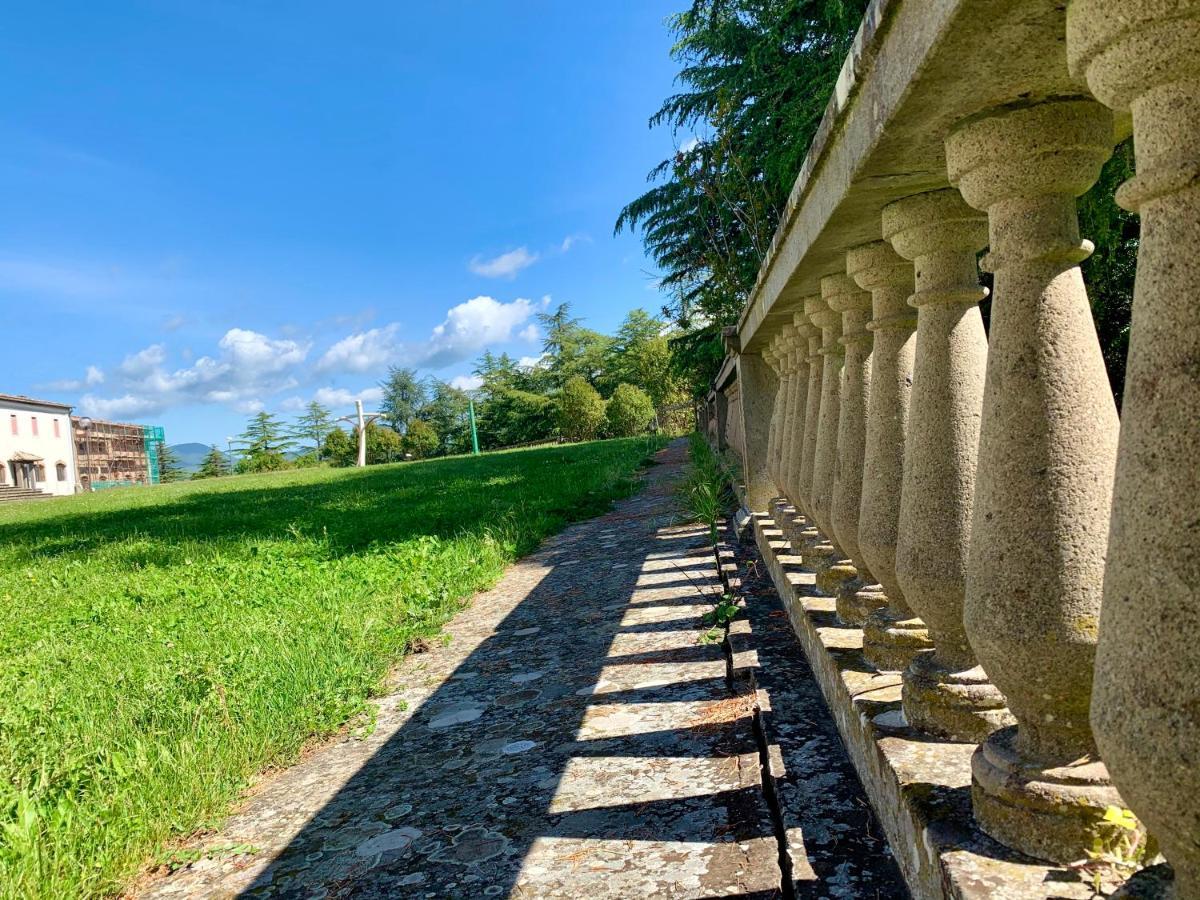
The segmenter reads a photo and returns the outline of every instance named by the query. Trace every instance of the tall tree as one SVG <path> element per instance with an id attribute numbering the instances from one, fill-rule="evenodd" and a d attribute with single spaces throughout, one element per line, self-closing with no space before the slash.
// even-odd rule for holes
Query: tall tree
<path id="1" fill-rule="evenodd" d="M 437 436 L 438 444 L 433 453 L 450 453 L 465 452 L 470 446 L 468 411 L 469 398 L 465 392 L 439 379 L 430 379 L 430 400 L 416 412 L 418 419 L 428 424 Z"/>
<path id="2" fill-rule="evenodd" d="M 236 442 L 242 455 L 237 465 L 237 471 L 244 472 L 269 471 L 284 468 L 286 464 L 285 453 L 296 445 L 295 441 L 287 435 L 284 424 L 272 414 L 262 410 L 252 417 Z"/>
<path id="3" fill-rule="evenodd" d="M 202 461 L 200 467 L 192 477 L 194 479 L 200 479 L 222 477 L 229 474 L 229 462 L 224 453 L 213 444 Z"/>
<path id="4" fill-rule="evenodd" d="M 182 480 L 185 474 L 179 456 L 164 442 L 158 442 L 159 483 L 171 483 Z"/>
<path id="5" fill-rule="evenodd" d="M 395 431 L 402 434 L 406 429 L 409 421 L 414 418 L 416 412 L 428 402 L 429 390 L 425 381 L 417 376 L 413 368 L 389 367 L 387 378 L 379 384 L 383 392 L 380 408 Z"/>
<path id="6" fill-rule="evenodd" d="M 333 420 L 331 411 L 313 399 L 306 407 L 303 413 L 295 418 L 290 435 L 302 446 L 310 449 L 318 461 L 322 458 L 324 441 L 333 425 Z"/>
<path id="7" fill-rule="evenodd" d="M 675 133 L 695 136 L 649 173 L 656 185 L 622 209 L 615 229 L 640 228 L 647 248 L 664 273 L 662 284 L 672 295 L 671 313 L 685 329 L 696 319 L 731 325 L 747 299 L 862 12 L 866 0 L 693 0 L 691 7 L 670 20 L 676 39 L 672 54 L 680 62 L 683 91 L 667 98 L 651 119 L 651 125 L 668 125 Z"/>

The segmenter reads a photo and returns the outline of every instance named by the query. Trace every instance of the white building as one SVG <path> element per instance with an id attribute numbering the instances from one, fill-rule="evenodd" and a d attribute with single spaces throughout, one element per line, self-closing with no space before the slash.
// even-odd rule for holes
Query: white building
<path id="1" fill-rule="evenodd" d="M 26 397 L 0 394 L 0 485 L 34 489 L 54 495 L 69 495 L 75 493 L 78 479 L 75 458 L 70 406 Z"/>

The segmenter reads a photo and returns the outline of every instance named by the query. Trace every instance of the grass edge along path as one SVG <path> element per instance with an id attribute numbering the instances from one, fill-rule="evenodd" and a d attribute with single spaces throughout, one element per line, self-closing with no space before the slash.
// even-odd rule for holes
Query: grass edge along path
<path id="1" fill-rule="evenodd" d="M 257 773 L 293 762 L 307 742 L 333 733 L 368 707 L 388 672 L 415 642 L 432 637 L 475 593 L 493 584 L 509 563 L 570 522 L 601 513 L 638 489 L 637 470 L 664 440 L 627 439 L 356 470 L 299 471 L 125 491 L 0 510 L 0 791 L 0 895 L 37 898 L 114 895 L 172 839 L 218 825 Z"/>

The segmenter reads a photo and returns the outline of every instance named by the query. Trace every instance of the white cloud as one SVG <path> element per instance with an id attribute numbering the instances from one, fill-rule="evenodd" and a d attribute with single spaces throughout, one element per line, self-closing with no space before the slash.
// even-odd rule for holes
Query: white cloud
<path id="1" fill-rule="evenodd" d="M 518 367 L 524 369 L 532 369 L 541 367 L 544 363 L 547 354 L 542 354 L 538 356 L 521 356 L 517 363 Z"/>
<path id="2" fill-rule="evenodd" d="M 700 143 L 699 139 L 693 136 L 682 144 L 679 149 L 681 153 L 688 153 L 695 149 Z"/>
<path id="3" fill-rule="evenodd" d="M 520 331 L 518 336 L 523 341 L 532 343 L 539 341 L 541 337 L 540 332 L 536 323 L 532 323 Z"/>
<path id="4" fill-rule="evenodd" d="M 466 358 L 489 344 L 511 340 L 513 331 L 525 322 L 534 314 L 536 307 L 532 301 L 520 298 L 506 304 L 488 296 L 479 296 L 451 308 L 443 322 L 434 328 L 427 351 L 420 363 L 433 368 L 440 368 Z"/>
<path id="5" fill-rule="evenodd" d="M 340 408 L 352 406 L 356 400 L 360 400 L 365 404 L 376 404 L 383 398 L 383 390 L 378 387 L 370 387 L 358 392 L 353 392 L 345 388 L 323 387 L 315 392 L 313 399 L 324 406 L 332 408 L 335 412 L 348 412 Z"/>
<path id="6" fill-rule="evenodd" d="M 167 351 L 162 344 L 152 345 L 126 357 L 116 369 L 114 391 L 123 393 L 107 397 L 88 392 L 81 398 L 80 407 L 85 414 L 103 418 L 130 418 L 154 414 L 173 406 L 200 403 L 222 404 L 244 413 L 256 412 L 266 407 L 263 398 L 296 387 L 299 381 L 289 372 L 305 360 L 310 347 L 291 340 L 277 340 L 247 329 L 232 328 L 219 340 L 217 356 L 201 356 L 188 366 L 172 370 L 167 367 Z M 106 382 L 104 373 L 92 366 L 87 373 L 87 383 L 93 386 Z"/>
<path id="7" fill-rule="evenodd" d="M 512 340 L 514 335 L 540 308 L 538 303 L 522 297 L 505 303 L 489 296 L 478 296 L 452 307 L 442 322 L 434 328 L 425 343 L 400 341 L 401 325 L 396 323 L 347 336 L 330 347 L 318 361 L 317 370 L 323 372 L 381 372 L 388 364 L 439 369 L 466 360 L 490 345 Z M 525 337 L 529 329 L 525 329 L 520 336 Z"/>
<path id="8" fill-rule="evenodd" d="M 572 234 L 564 238 L 559 247 L 559 252 L 564 254 L 570 251 L 576 245 L 580 243 L 591 243 L 592 239 L 587 234 Z"/>
<path id="9" fill-rule="evenodd" d="M 536 262 L 540 256 L 536 253 L 531 253 L 523 246 L 490 259 L 481 259 L 478 255 L 469 262 L 469 270 L 478 275 L 491 278 L 514 278 L 520 271 Z"/>
<path id="10" fill-rule="evenodd" d="M 478 390 L 483 384 L 483 379 L 475 375 L 457 375 L 448 382 L 453 387 L 460 390 L 467 391 Z"/>
<path id="11" fill-rule="evenodd" d="M 324 353 L 317 365 L 318 371 L 339 371 L 362 372 L 381 369 L 399 359 L 400 351 L 398 340 L 399 323 L 393 323 L 386 326 L 353 334 L 337 342 Z"/>

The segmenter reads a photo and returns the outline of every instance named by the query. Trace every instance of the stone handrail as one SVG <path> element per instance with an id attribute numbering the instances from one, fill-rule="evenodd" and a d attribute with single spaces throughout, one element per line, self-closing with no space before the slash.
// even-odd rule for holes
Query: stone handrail
<path id="1" fill-rule="evenodd" d="M 863 628 L 865 657 L 879 669 L 903 669 L 903 710 L 910 725 L 936 737 L 979 743 L 972 762 L 972 806 L 978 825 L 996 840 L 1031 856 L 1064 864 L 1086 858 L 1113 807 L 1132 809 L 1173 867 L 1175 897 L 1200 896 L 1200 302 L 1200 0 L 873 0 L 781 221 L 708 408 L 715 432 L 739 457 L 751 510 L 784 509 L 783 533 L 847 623 Z M 1141 237 L 1122 419 L 1114 407 L 1079 265 L 1092 250 L 1078 226 L 1075 199 L 1091 188 L 1115 144 L 1132 132 L 1139 174 L 1117 191 L 1117 202 L 1141 215 Z M 990 332 L 983 334 L 977 254 L 986 249 L 981 265 L 995 276 Z"/>

